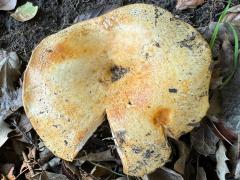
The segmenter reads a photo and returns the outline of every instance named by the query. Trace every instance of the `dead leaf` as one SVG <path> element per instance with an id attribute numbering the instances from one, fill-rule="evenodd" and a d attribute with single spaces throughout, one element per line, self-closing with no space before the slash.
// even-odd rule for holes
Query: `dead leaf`
<path id="1" fill-rule="evenodd" d="M 178 147 L 179 153 L 179 159 L 175 162 L 174 166 L 174 170 L 181 174 L 184 174 L 185 164 L 188 156 L 190 152 L 189 148 L 188 148 L 184 142 L 180 141 L 176 141 Z"/>
<path id="2" fill-rule="evenodd" d="M 240 5 L 236 5 L 232 7 L 227 10 L 227 12 L 236 13 L 240 12 Z"/>
<path id="3" fill-rule="evenodd" d="M 1 0 L 0 3 L 0 10 L 5 10 L 6 11 L 14 9 L 16 5 L 17 1 L 18 0 Z"/>
<path id="4" fill-rule="evenodd" d="M 0 120 L 4 120 L 8 116 L 18 109 L 18 108 L 22 106 L 21 93 L 21 88 L 17 89 L 16 89 L 14 85 L 18 80 L 20 74 L 19 71 L 21 64 L 16 53 L 14 52 L 8 52 L 1 49 L 0 50 L 0 89 L 1 87 L 0 94 L 1 98 L 0 99 Z"/>
<path id="5" fill-rule="evenodd" d="M 116 4 L 103 4 L 97 5 L 97 7 L 93 9 L 88 10 L 75 18 L 74 23 L 75 23 L 86 20 L 92 18 L 93 18 L 106 13 L 121 6 L 122 6 L 123 2 L 122 0 L 118 0 Z"/>
<path id="6" fill-rule="evenodd" d="M 213 133 L 211 129 L 204 120 L 203 122 L 202 120 L 200 127 L 194 129 L 191 133 L 191 141 L 192 145 L 197 152 L 205 156 L 207 156 L 211 154 L 215 154 L 216 149 L 216 145 L 219 140 L 219 138 Z"/>
<path id="7" fill-rule="evenodd" d="M 77 167 L 73 165 L 73 163 L 66 161 L 62 161 L 62 171 L 64 175 L 70 179 L 74 179 L 78 178 L 76 179 L 81 179 L 82 176 L 81 176 L 80 172 Z"/>
<path id="8" fill-rule="evenodd" d="M 235 5 L 237 6 L 234 6 L 228 9 L 227 12 L 226 16 L 224 17 L 223 22 L 227 22 L 238 23 L 240 22 L 240 5 Z"/>
<path id="9" fill-rule="evenodd" d="M 14 176 L 13 173 L 14 168 L 14 164 L 10 163 L 5 163 L 7 164 L 0 164 L 0 172 L 6 176 L 8 178 L 10 178 L 12 176 L 13 177 Z"/>
<path id="10" fill-rule="evenodd" d="M 129 180 L 129 178 L 127 177 L 120 177 L 116 178 L 116 180 Z"/>
<path id="11" fill-rule="evenodd" d="M 148 179 L 149 180 L 157 180 L 161 179 L 166 180 L 183 180 L 183 177 L 181 175 L 174 171 L 170 169 L 165 167 L 162 167 L 158 169 L 152 173 L 148 175 L 146 175 Z"/>
<path id="12" fill-rule="evenodd" d="M 235 175 L 234 176 L 234 179 L 240 179 L 240 151 L 239 147 L 240 143 L 240 139 L 239 138 L 240 134 L 238 134 L 238 138 L 237 142 L 230 146 L 229 149 L 228 155 L 230 164 L 231 164 L 232 169 L 231 174 Z"/>
<path id="13" fill-rule="evenodd" d="M 216 116 L 222 112 L 221 106 L 220 95 L 219 90 L 215 89 L 217 90 L 213 91 L 213 94 L 210 100 L 210 106 L 208 110 L 207 115 L 208 117 L 215 116 Z"/>
<path id="14" fill-rule="evenodd" d="M 17 8 L 15 12 L 12 14 L 11 15 L 12 17 L 18 21 L 23 22 L 30 20 L 35 17 L 35 14 L 36 16 L 38 10 L 38 6 L 34 6 L 31 2 L 26 2 L 25 4 Z"/>
<path id="15" fill-rule="evenodd" d="M 221 100 L 222 112 L 221 116 L 220 116 L 226 128 L 227 127 L 228 128 L 236 134 L 240 133 L 240 120 L 239 122 L 240 114 L 240 90 L 239 86 L 240 82 L 240 68 L 239 66 L 237 70 L 234 75 L 234 76 L 230 82 L 225 86 L 221 89 Z"/>
<path id="16" fill-rule="evenodd" d="M 229 171 L 229 170 L 226 164 L 226 160 L 228 160 L 228 158 L 226 156 L 226 149 L 222 141 L 219 141 L 219 147 L 217 151 L 216 152 L 216 159 L 217 163 L 216 170 L 218 176 L 220 180 L 225 180 L 225 175 L 230 172 Z"/>
<path id="17" fill-rule="evenodd" d="M 200 5 L 204 3 L 204 0 L 177 0 L 177 2 L 176 9 L 178 10 L 182 10 L 190 8 L 195 8 Z"/>
<path id="18" fill-rule="evenodd" d="M 8 126 L 4 121 L 6 118 L 20 107 L 22 106 L 21 93 L 21 88 L 17 89 L 14 87 L 14 83 L 19 80 L 18 79 L 20 74 L 19 71 L 21 63 L 20 62 L 16 53 L 14 52 L 8 52 L 4 50 L 0 49 L 0 146 L 2 146 L 4 142 L 8 139 L 7 136 L 8 134 L 11 130 Z"/>
<path id="19" fill-rule="evenodd" d="M 13 173 L 14 169 L 14 167 L 12 167 L 7 175 L 7 179 L 10 180 L 15 180 L 16 178 Z"/>
<path id="20" fill-rule="evenodd" d="M 42 171 L 42 172 L 38 174 L 38 175 L 31 179 L 36 180 L 68 180 L 68 179 L 65 175 L 61 174 L 52 173 L 47 171 Z"/>
<path id="21" fill-rule="evenodd" d="M 207 180 L 207 178 L 206 173 L 202 167 L 198 167 L 197 173 L 196 180 Z"/>
<path id="22" fill-rule="evenodd" d="M 200 154 L 198 153 L 192 148 L 190 152 L 189 156 L 186 163 L 184 174 L 184 178 L 185 180 L 189 180 L 196 179 L 197 173 L 197 169 L 199 165 L 199 158 Z"/>
<path id="23" fill-rule="evenodd" d="M 30 131 L 32 128 L 32 126 L 30 122 L 26 116 L 25 114 L 19 113 L 19 116 L 17 116 L 17 115 L 10 118 L 11 122 L 12 120 L 11 124 L 14 128 L 14 130 L 10 133 L 8 135 L 9 138 L 26 143 L 34 145 L 33 144 L 32 136 L 30 132 Z"/>
<path id="24" fill-rule="evenodd" d="M 238 138 L 236 133 L 233 132 L 230 128 L 226 127 L 224 121 L 214 116 L 211 116 L 209 117 L 210 121 L 207 121 L 207 122 L 209 126 L 215 134 L 217 136 L 224 141 L 225 141 L 231 145 L 234 145 L 232 144 L 236 143 L 237 139 Z"/>
<path id="25" fill-rule="evenodd" d="M 240 161 L 239 158 L 234 168 L 234 178 L 236 179 L 240 179 Z"/>
<path id="26" fill-rule="evenodd" d="M 81 162 L 79 163 L 82 163 L 86 161 L 100 162 L 101 161 L 115 161 L 116 159 L 112 154 L 111 150 L 110 149 L 102 152 L 95 153 L 91 153 L 76 159 L 77 160 Z"/>
<path id="27" fill-rule="evenodd" d="M 2 120 L 0 120 L 0 147 L 7 141 L 8 137 L 8 133 L 12 131 L 12 129 L 10 129 L 7 123 L 6 123 Z"/>
<path id="28" fill-rule="evenodd" d="M 40 150 L 39 148 L 39 158 L 38 162 L 40 165 L 44 165 L 44 164 L 49 162 L 49 160 L 51 161 L 55 159 L 56 158 L 58 159 L 60 158 L 55 157 L 55 158 L 51 159 L 54 155 L 52 153 L 48 148 L 44 147 L 43 150 Z M 56 163 L 59 165 L 60 164 L 60 160 Z"/>

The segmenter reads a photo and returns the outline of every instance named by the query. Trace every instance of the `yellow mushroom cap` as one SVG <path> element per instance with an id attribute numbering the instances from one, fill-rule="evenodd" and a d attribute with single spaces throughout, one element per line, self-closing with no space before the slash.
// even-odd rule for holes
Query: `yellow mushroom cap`
<path id="1" fill-rule="evenodd" d="M 142 176 L 165 164 L 169 158 L 171 151 L 166 138 L 169 136 L 176 139 L 193 128 L 192 124 L 200 121 L 208 109 L 208 92 L 210 77 L 210 71 L 211 53 L 208 45 L 197 31 L 189 25 L 173 17 L 168 11 L 152 5 L 140 4 L 134 4 L 119 8 L 99 17 L 76 24 L 46 38 L 35 48 L 25 72 L 23 86 L 23 101 L 25 110 L 34 128 L 50 150 L 56 155 L 66 160 L 72 161 L 76 155 L 103 120 L 106 113 L 117 148 L 119 154 L 123 164 L 124 173 L 135 176 Z"/>

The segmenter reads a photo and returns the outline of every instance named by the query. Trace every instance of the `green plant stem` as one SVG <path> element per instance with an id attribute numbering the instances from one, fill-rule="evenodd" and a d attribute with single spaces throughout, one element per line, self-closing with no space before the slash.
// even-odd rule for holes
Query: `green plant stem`
<path id="1" fill-rule="evenodd" d="M 226 16 L 228 10 L 230 6 L 232 0 L 228 0 L 228 3 L 223 12 L 222 12 L 220 17 L 214 29 L 214 31 L 210 41 L 210 48 L 212 49 L 214 46 L 219 30 L 220 24 L 225 16 Z"/>

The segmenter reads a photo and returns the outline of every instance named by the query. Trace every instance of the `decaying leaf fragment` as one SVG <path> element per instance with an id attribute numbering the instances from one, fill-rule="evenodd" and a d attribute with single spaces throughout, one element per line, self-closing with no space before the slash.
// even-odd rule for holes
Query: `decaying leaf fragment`
<path id="1" fill-rule="evenodd" d="M 15 52 L 8 52 L 4 50 L 0 49 L 0 102 L 0 147 L 7 139 L 7 135 L 10 131 L 7 124 L 5 124 L 4 120 L 11 114 L 15 111 L 20 107 L 22 106 L 21 93 L 21 88 L 17 89 L 14 86 L 14 82 L 15 84 L 18 80 L 20 74 L 19 71 L 20 65 L 21 65 L 17 55 Z"/>
<path id="2" fill-rule="evenodd" d="M 240 5 L 235 5 L 237 6 L 234 6 L 228 9 L 227 13 L 223 20 L 223 22 L 229 22 L 239 24 L 240 18 Z"/>
<path id="3" fill-rule="evenodd" d="M 18 0 L 1 0 L 0 3 L 0 10 L 5 10 L 6 11 L 14 9 L 16 5 L 17 1 Z"/>
<path id="4" fill-rule="evenodd" d="M 176 9 L 180 10 L 184 10 L 190 8 L 195 8 L 200 5 L 204 3 L 204 0 L 177 0 L 177 2 Z"/>
<path id="5" fill-rule="evenodd" d="M 38 10 L 38 6 L 34 6 L 31 2 L 26 2 L 25 4 L 17 8 L 15 12 L 12 14 L 11 15 L 12 17 L 18 21 L 23 22 L 30 20 L 36 15 Z"/>
<path id="6" fill-rule="evenodd" d="M 222 141 L 219 141 L 219 147 L 217 151 L 216 152 L 217 167 L 216 168 L 217 174 L 220 180 L 225 180 L 225 176 L 228 172 L 229 174 L 229 170 L 226 163 L 226 159 L 227 161 L 228 159 L 226 156 L 226 149 Z"/>
<path id="7" fill-rule="evenodd" d="M 76 24 L 56 34 L 49 36 L 40 43 L 33 53 L 25 73 L 23 87 L 24 91 L 23 98 L 25 111 L 33 126 L 48 148 L 61 158 L 72 161 L 78 152 L 96 129 L 102 122 L 106 113 L 117 148 L 119 154 L 123 164 L 124 172 L 134 176 L 142 176 L 153 171 L 158 167 L 163 165 L 169 158 L 171 150 L 165 137 L 170 136 L 176 139 L 193 128 L 193 124 L 200 121 L 208 109 L 208 92 L 210 77 L 209 67 L 211 59 L 211 54 L 208 45 L 194 28 L 187 24 L 174 18 L 170 13 L 165 10 L 151 5 L 135 4 L 120 8 L 97 18 Z"/>
<path id="8" fill-rule="evenodd" d="M 214 133 L 211 129 L 206 122 L 207 121 L 202 121 L 200 127 L 195 128 L 191 133 L 191 143 L 195 150 L 199 153 L 205 155 L 203 156 L 207 156 L 211 154 L 215 154 L 216 149 L 216 145 L 219 140 L 219 139 Z"/>

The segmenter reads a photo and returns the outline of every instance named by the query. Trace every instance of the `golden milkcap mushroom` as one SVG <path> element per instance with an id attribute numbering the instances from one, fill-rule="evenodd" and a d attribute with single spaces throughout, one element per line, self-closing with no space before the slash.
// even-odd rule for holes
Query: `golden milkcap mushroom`
<path id="1" fill-rule="evenodd" d="M 66 160 L 72 161 L 76 155 L 103 120 L 106 113 L 118 151 L 123 164 L 124 172 L 130 175 L 139 176 L 149 173 L 161 166 L 168 160 L 171 151 L 166 138 L 169 136 L 176 139 L 193 128 L 192 124 L 200 121 L 208 109 L 208 91 L 210 76 L 209 66 L 211 59 L 211 54 L 208 45 L 194 28 L 187 24 L 174 18 L 169 12 L 161 8 L 144 4 L 135 4 L 122 7 L 102 16 L 76 24 L 44 39 L 33 52 L 24 76 L 23 91 L 23 99 L 25 110 L 33 126 L 48 147 L 56 155 Z"/>

